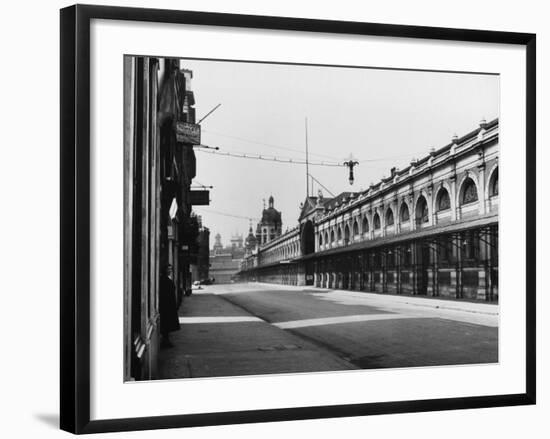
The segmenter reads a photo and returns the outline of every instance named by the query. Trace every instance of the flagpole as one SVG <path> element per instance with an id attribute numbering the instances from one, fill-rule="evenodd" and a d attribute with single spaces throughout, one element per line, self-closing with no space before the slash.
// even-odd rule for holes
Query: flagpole
<path id="1" fill-rule="evenodd" d="M 309 197 L 309 173 L 308 152 L 308 121 L 306 116 L 305 121 L 305 137 L 306 163 L 306 198 Z"/>

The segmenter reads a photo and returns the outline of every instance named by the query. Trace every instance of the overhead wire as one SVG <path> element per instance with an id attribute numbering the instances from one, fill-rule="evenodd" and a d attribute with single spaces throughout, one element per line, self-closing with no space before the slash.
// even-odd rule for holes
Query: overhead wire
<path id="1" fill-rule="evenodd" d="M 286 157 L 280 157 L 269 155 L 251 154 L 242 152 L 232 151 L 222 151 L 203 149 L 196 150 L 204 153 L 218 155 L 240 158 L 259 160 L 266 161 L 270 161 L 288 164 L 296 164 L 301 165 L 306 163 L 305 159 Z M 309 161 L 309 165 L 319 166 L 338 167 L 342 167 L 343 165 L 339 163 L 322 161 L 314 162 Z"/>
<path id="2" fill-rule="evenodd" d="M 202 131 L 208 133 L 245 142 L 255 144 L 266 146 L 272 148 L 294 152 L 301 154 L 305 154 L 305 152 L 301 150 L 285 147 L 279 145 L 275 145 L 270 143 L 258 141 L 237 136 L 230 135 L 210 130 L 203 129 Z M 411 153 L 399 155 L 379 158 L 359 160 L 360 163 L 369 162 L 386 161 L 410 157 Z M 338 162 L 343 161 L 342 159 L 332 156 L 324 154 L 310 152 L 309 155 L 311 156 L 324 157 Z M 418 151 L 417 153 L 413 152 L 412 155 L 419 154 L 423 154 L 425 151 Z"/>
<path id="3" fill-rule="evenodd" d="M 257 141 L 237 136 L 229 135 L 209 130 L 204 129 L 201 131 L 208 133 L 220 136 L 234 139 L 249 143 L 261 145 L 266 146 L 272 148 L 305 154 L 302 150 L 295 149 L 269 143 Z M 309 153 L 309 155 L 313 155 L 318 157 L 322 157 L 334 160 L 339 161 L 340 159 L 333 156 L 317 153 Z"/>
<path id="4" fill-rule="evenodd" d="M 209 208 L 203 212 L 207 213 L 211 213 L 228 217 L 231 217 L 241 219 L 254 220 L 258 220 L 259 222 L 259 217 L 250 216 L 246 216 L 234 214 L 232 214 L 225 212 L 218 211 L 210 208 Z"/>

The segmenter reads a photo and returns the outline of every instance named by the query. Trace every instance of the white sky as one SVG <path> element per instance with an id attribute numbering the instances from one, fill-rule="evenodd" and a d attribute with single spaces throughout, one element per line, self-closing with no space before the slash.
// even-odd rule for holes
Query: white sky
<path id="1" fill-rule="evenodd" d="M 279 157 L 305 158 L 305 119 L 307 116 L 310 161 L 342 161 L 352 154 L 358 160 L 377 160 L 361 164 L 355 168 L 355 184 L 349 185 L 347 168 L 310 166 L 310 173 L 336 195 L 343 191 L 364 189 L 388 174 L 392 166 L 403 168 L 414 158 L 425 156 L 432 146 L 438 148 L 449 143 L 455 132 L 460 136 L 476 128 L 483 117 L 488 121 L 499 115 L 499 77 L 491 75 L 385 70 L 374 69 L 284 65 L 234 62 L 182 60 L 181 67 L 193 70 L 192 88 L 195 93 L 197 121 L 218 104 L 223 104 L 202 123 L 202 144 L 220 147 L 221 151 L 233 151 Z M 197 149 L 197 175 L 194 182 L 212 186 L 210 206 L 197 206 L 193 209 L 203 217 L 203 224 L 211 229 L 211 246 L 216 233 L 221 233 L 223 245 L 228 244 L 231 235 L 237 232 L 247 235 L 249 220 L 221 215 L 217 212 L 254 218 L 254 229 L 264 202 L 273 194 L 276 208 L 282 212 L 283 230 L 296 225 L 300 204 L 306 196 L 305 165 L 287 164 L 207 154 Z M 313 194 L 320 188 L 315 184 Z M 273 146 L 295 150 L 278 149 Z"/>

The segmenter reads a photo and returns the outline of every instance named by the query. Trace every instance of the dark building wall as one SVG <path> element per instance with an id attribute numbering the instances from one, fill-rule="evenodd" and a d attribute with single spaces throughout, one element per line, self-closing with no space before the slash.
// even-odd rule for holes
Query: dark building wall
<path id="1" fill-rule="evenodd" d="M 195 175 L 195 156 L 191 145 L 180 144 L 176 141 L 175 126 L 178 120 L 194 120 L 194 114 L 185 85 L 185 76 L 179 68 L 179 60 L 128 56 L 124 60 L 124 153 L 125 157 L 124 182 L 124 283 L 125 313 L 124 330 L 125 358 L 124 378 L 138 380 L 156 378 L 159 334 L 159 276 L 168 263 L 173 267 L 175 284 L 183 288 L 189 285 L 189 251 L 185 247 L 195 239 L 190 221 L 191 207 L 189 194 L 191 182 Z M 175 199 L 177 210 L 170 212 Z"/>

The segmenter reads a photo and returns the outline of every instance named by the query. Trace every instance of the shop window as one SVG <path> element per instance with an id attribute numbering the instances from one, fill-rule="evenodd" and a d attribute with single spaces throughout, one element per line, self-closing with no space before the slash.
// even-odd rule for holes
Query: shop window
<path id="1" fill-rule="evenodd" d="M 382 265 L 382 255 L 380 251 L 375 251 L 374 256 L 374 267 L 376 268 L 380 268 Z"/>
<path id="2" fill-rule="evenodd" d="M 410 267 L 412 263 L 412 253 L 410 244 L 409 244 L 402 247 L 403 258 L 403 262 L 405 267 Z"/>
<path id="3" fill-rule="evenodd" d="M 463 255 L 466 260 L 471 261 L 475 261 L 479 259 L 479 234 L 472 230 L 467 232 L 463 234 L 462 247 Z"/>
<path id="4" fill-rule="evenodd" d="M 391 248 L 387 251 L 386 256 L 386 264 L 388 268 L 392 269 L 395 267 L 395 263 L 396 251 L 393 249 Z"/>
<path id="5" fill-rule="evenodd" d="M 452 262 L 452 238 L 448 236 L 443 236 L 439 238 L 438 243 L 439 258 L 441 263 L 447 264 Z"/>

